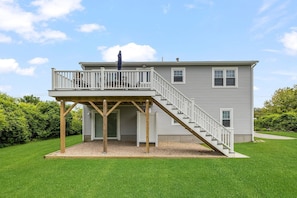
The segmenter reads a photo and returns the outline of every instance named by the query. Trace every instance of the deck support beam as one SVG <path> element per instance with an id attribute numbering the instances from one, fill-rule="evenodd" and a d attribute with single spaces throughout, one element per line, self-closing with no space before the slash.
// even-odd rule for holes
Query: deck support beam
<path id="1" fill-rule="evenodd" d="M 60 103 L 60 151 L 61 153 L 65 153 L 65 149 L 66 145 L 65 144 L 66 128 L 65 111 L 65 101 L 61 100 Z"/>
<path id="2" fill-rule="evenodd" d="M 107 131 L 108 129 L 107 128 L 108 124 L 107 115 L 108 117 L 107 112 L 107 101 L 105 100 L 103 100 L 103 153 L 107 153 Z"/>
<path id="3" fill-rule="evenodd" d="M 146 117 L 146 153 L 149 153 L 149 100 L 146 100 L 146 107 L 145 111 Z"/>

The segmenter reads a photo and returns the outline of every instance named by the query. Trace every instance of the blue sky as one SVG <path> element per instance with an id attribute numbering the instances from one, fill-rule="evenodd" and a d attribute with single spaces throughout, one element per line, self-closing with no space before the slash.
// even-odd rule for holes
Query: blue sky
<path id="1" fill-rule="evenodd" d="M 0 0 L 0 91 L 16 97 L 32 94 L 44 100 L 50 100 L 47 93 L 51 86 L 51 68 L 73 70 L 81 69 L 78 62 L 97 61 L 116 61 L 118 50 L 122 50 L 123 61 L 174 61 L 178 57 L 182 61 L 243 60 L 260 60 L 254 71 L 254 98 L 256 107 L 263 106 L 264 101 L 270 99 L 276 89 L 291 86 L 297 84 L 297 1 L 293 0 L 151 0 L 62 0 Z"/>

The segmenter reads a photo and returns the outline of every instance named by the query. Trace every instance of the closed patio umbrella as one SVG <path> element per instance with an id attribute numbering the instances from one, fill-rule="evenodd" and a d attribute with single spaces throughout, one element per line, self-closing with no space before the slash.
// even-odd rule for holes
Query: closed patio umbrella
<path id="1" fill-rule="evenodd" d="M 117 67 L 118 65 L 118 70 L 121 70 L 122 64 L 122 60 L 121 51 L 119 51 L 118 58 Z"/>

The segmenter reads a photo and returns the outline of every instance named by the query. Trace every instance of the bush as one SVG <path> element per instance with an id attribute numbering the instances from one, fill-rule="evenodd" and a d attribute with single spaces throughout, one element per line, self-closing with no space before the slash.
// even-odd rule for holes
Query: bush
<path id="1" fill-rule="evenodd" d="M 287 131 L 293 131 L 297 132 L 297 114 L 294 112 L 288 112 L 280 115 L 274 120 L 274 127 L 276 130 Z"/>
<path id="2" fill-rule="evenodd" d="M 31 140 L 38 139 L 45 139 L 59 137 L 60 133 L 60 107 L 58 102 L 52 101 L 47 101 L 45 102 L 41 101 L 36 97 L 32 95 L 30 96 L 25 96 L 21 99 L 16 99 L 5 94 L 0 93 L 0 147 L 27 142 Z M 82 128 L 82 109 L 78 108 L 71 111 L 66 117 L 66 135 L 70 135 L 81 134 Z M 69 106 L 65 107 L 69 109 Z"/>
<path id="3" fill-rule="evenodd" d="M 2 147 L 19 143 L 24 143 L 30 140 L 30 135 L 28 123 L 24 113 L 18 106 L 14 98 L 8 96 L 5 94 L 0 94 L 0 110 L 1 116 L 0 114 L 1 119 L 4 124 L 1 128 L 0 139 L 0 147 Z"/>
<path id="4" fill-rule="evenodd" d="M 261 130 L 265 129 L 268 130 L 287 131 L 292 131 L 297 132 L 297 113 L 293 112 L 286 112 L 288 113 L 276 114 L 271 114 L 263 116 L 255 120 L 255 130 Z"/>

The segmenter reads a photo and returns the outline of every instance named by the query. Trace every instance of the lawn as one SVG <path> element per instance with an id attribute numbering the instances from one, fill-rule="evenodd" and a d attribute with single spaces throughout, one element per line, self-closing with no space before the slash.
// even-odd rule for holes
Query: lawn
<path id="1" fill-rule="evenodd" d="M 43 159 L 44 155 L 59 149 L 59 139 L 52 140 L 42 141 L 0 149 L 0 184 L 1 188 L 0 197 L 127 197 L 244 197 L 296 197 L 297 191 L 297 140 L 272 140 L 258 141 L 254 143 L 243 143 L 235 145 L 235 150 L 251 157 L 247 159 L 229 159 L 225 158 L 213 159 Z M 81 136 L 67 137 L 67 145 L 72 145 L 80 142 Z M 289 135 L 297 137 L 296 133 Z"/>

